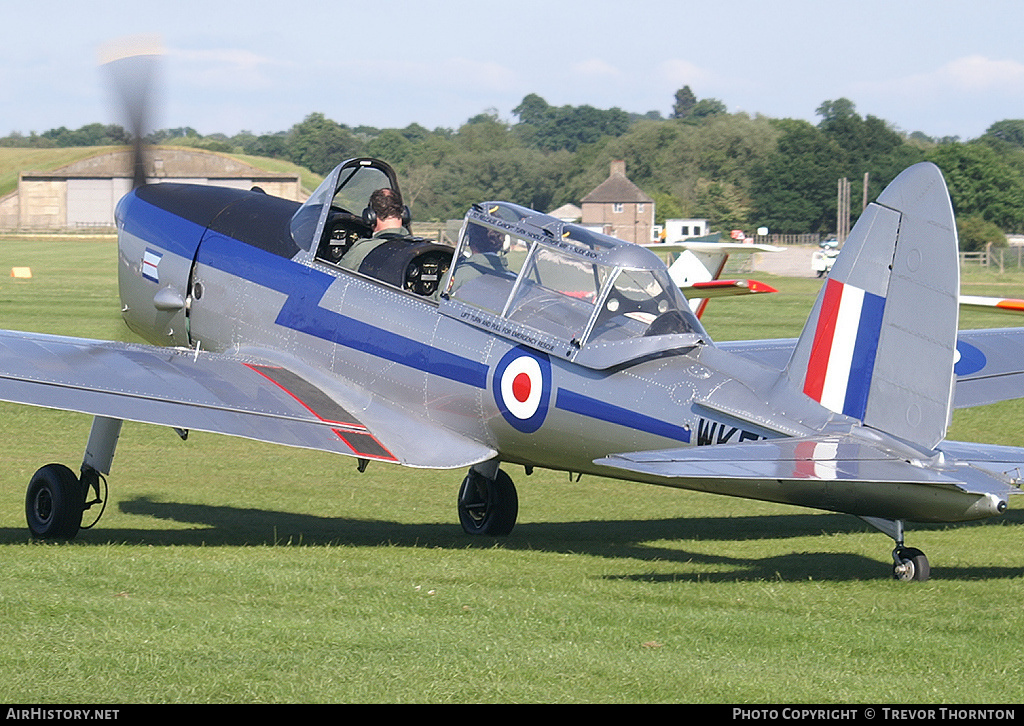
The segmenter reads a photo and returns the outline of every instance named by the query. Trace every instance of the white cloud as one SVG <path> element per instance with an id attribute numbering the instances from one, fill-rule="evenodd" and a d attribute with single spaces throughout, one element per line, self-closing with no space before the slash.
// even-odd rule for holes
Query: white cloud
<path id="1" fill-rule="evenodd" d="M 931 71 L 886 80 L 861 82 L 855 85 L 857 93 L 908 98 L 930 98 L 949 93 L 977 95 L 982 94 L 1015 95 L 1024 93 L 1024 64 L 1013 60 L 993 60 L 980 55 L 972 55 L 953 60 Z"/>
<path id="2" fill-rule="evenodd" d="M 712 72 L 705 68 L 684 59 L 673 58 L 662 61 L 658 68 L 659 73 L 666 83 L 676 88 L 680 88 L 685 85 L 707 86 L 719 83 L 720 79 Z M 698 96 L 703 95 L 698 92 Z"/>
<path id="3" fill-rule="evenodd" d="M 993 91 L 1009 93 L 1021 93 L 1024 89 L 1024 64 L 1013 60 L 994 60 L 976 55 L 954 60 L 941 68 L 937 74 L 940 80 L 947 80 L 949 84 L 963 91 Z"/>
<path id="4" fill-rule="evenodd" d="M 242 88 L 250 90 L 267 88 L 274 84 L 271 71 L 285 65 L 281 61 L 243 49 L 228 48 L 202 49 L 174 49 L 168 52 L 170 64 L 175 68 L 180 68 L 181 73 L 188 81 L 188 85 L 207 88 Z"/>
<path id="5" fill-rule="evenodd" d="M 596 58 L 585 60 L 572 64 L 571 69 L 573 73 L 583 76 L 594 78 L 605 78 L 618 79 L 624 76 L 620 70 L 604 60 Z"/>

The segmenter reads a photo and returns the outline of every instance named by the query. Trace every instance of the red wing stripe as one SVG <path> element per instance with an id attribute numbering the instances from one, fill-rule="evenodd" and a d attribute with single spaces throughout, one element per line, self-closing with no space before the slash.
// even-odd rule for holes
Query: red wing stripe
<path id="1" fill-rule="evenodd" d="M 335 429 L 334 433 L 360 457 L 389 461 L 397 461 L 396 457 L 389 451 L 374 437 L 368 433 L 362 433 L 355 431 L 343 431 Z"/>
<path id="2" fill-rule="evenodd" d="M 365 431 L 365 427 L 353 416 L 322 391 L 300 377 L 284 368 L 247 364 L 245 365 L 276 385 L 320 420 L 326 423 L 353 429 Z"/>
<path id="3" fill-rule="evenodd" d="M 251 364 L 245 365 L 277 386 L 320 420 L 332 426 L 332 430 L 357 456 L 388 461 L 397 461 L 396 457 L 385 447 L 353 416 L 321 390 L 299 376 L 284 368 Z"/>

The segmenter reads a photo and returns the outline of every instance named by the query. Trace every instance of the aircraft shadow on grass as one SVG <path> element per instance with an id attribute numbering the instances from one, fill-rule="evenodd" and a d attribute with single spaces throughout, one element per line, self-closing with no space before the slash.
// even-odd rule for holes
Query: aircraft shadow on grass
<path id="1" fill-rule="evenodd" d="M 880 579 L 881 571 L 877 559 L 834 551 L 809 551 L 760 557 L 740 557 L 659 545 L 658 541 L 748 542 L 871 532 L 870 526 L 846 515 L 822 513 L 720 517 L 520 523 L 512 535 L 498 539 L 467 538 L 458 525 L 443 523 L 407 523 L 382 520 L 355 519 L 259 509 L 161 501 L 145 496 L 119 502 L 120 512 L 188 525 L 189 529 L 107 529 L 79 539 L 79 544 L 136 543 L 164 546 L 390 546 L 463 549 L 500 547 L 509 550 L 565 552 L 651 563 L 653 568 L 633 574 L 607 576 L 611 579 L 659 582 L 762 580 L 798 581 L 807 579 L 833 581 Z M 1023 575 L 1019 567 L 943 567 L 937 577 L 950 580 L 1010 578 Z M 1024 525 L 1024 511 L 1016 509 L 994 523 L 978 522 L 953 525 L 957 528 Z M 0 529 L 0 542 L 8 544 L 25 542 L 23 529 Z M 698 566 L 701 572 L 663 571 L 682 564 Z M 944 529 L 952 525 L 932 525 Z"/>

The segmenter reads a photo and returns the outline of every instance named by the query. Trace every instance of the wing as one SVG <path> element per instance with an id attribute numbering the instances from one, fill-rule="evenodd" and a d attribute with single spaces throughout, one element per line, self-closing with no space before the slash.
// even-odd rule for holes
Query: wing
<path id="1" fill-rule="evenodd" d="M 694 298 L 707 299 L 721 297 L 753 294 L 774 293 L 778 290 L 765 283 L 750 279 L 716 280 L 696 282 L 680 286 L 681 290 L 688 299 Z"/>
<path id="2" fill-rule="evenodd" d="M 735 444 L 625 453 L 600 459 L 595 463 L 639 475 L 644 481 L 867 516 L 918 521 L 962 521 L 993 515 L 1008 496 L 1021 493 L 1008 460 L 1024 461 L 1024 450 L 1001 447 L 999 453 L 977 453 L 971 462 L 956 462 L 940 457 L 925 461 L 910 461 L 905 453 L 869 439 L 848 434 L 781 439 Z M 971 454 L 973 444 L 953 444 L 956 453 Z"/>
<path id="3" fill-rule="evenodd" d="M 956 381 L 953 404 L 957 408 L 966 408 L 1020 398 L 1024 398 L 1024 328 L 998 328 L 982 330 L 963 330 L 958 333 L 957 349 L 958 357 L 954 370 Z M 716 343 L 718 347 L 780 370 L 787 366 L 795 344 L 795 339 L 732 341 Z"/>
<path id="4" fill-rule="evenodd" d="M 654 251 L 677 252 L 687 250 L 699 252 L 708 252 L 732 254 L 751 254 L 759 252 L 775 252 L 784 251 L 784 247 L 758 243 L 749 244 L 743 243 L 699 241 L 687 241 L 656 243 L 652 243 L 641 245 Z"/>
<path id="5" fill-rule="evenodd" d="M 457 468 L 494 457 L 494 450 L 422 419 L 384 400 L 362 392 L 334 377 L 323 377 L 302 368 L 299 362 L 214 353 L 7 331 L 0 331 L 0 400 L 191 430 L 219 433 L 284 445 L 322 450 L 360 458 L 394 462 L 414 467 Z"/>
<path id="6" fill-rule="evenodd" d="M 1024 313 L 1024 300 L 1011 298 L 1002 298 L 978 296 L 969 296 L 961 295 L 959 299 L 959 306 L 963 308 L 1018 314 Z"/>

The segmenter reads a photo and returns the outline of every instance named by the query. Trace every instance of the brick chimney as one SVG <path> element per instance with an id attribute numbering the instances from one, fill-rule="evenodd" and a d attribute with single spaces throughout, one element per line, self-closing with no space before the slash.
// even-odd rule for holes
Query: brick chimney
<path id="1" fill-rule="evenodd" d="M 610 169 L 610 175 L 617 175 L 626 176 L 626 165 L 624 160 L 615 160 L 611 162 Z"/>

